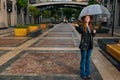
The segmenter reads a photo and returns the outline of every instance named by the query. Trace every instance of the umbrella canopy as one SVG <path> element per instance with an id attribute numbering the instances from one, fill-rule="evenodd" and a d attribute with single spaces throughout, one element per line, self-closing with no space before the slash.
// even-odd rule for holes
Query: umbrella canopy
<path id="1" fill-rule="evenodd" d="M 105 7 L 101 5 L 97 4 L 93 4 L 95 5 L 90 5 L 82 9 L 82 10 L 79 16 L 79 20 L 81 20 L 81 17 L 88 15 L 100 15 L 98 16 L 103 15 L 105 16 L 105 14 L 107 18 L 110 18 L 110 14 L 109 10 Z"/>

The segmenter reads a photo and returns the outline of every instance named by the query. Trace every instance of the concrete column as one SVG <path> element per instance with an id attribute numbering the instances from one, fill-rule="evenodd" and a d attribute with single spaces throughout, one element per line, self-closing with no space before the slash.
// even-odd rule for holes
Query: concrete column
<path id="1" fill-rule="evenodd" d="M 118 2 L 118 8 L 119 6 L 118 11 L 119 9 L 118 16 L 118 27 L 120 27 L 120 2 Z"/>
<path id="2" fill-rule="evenodd" d="M 118 8 L 119 10 L 118 5 L 118 0 L 116 0 L 115 7 L 115 11 L 114 18 L 115 16 L 114 24 L 114 28 L 117 27 L 118 27 L 118 22 L 119 16 L 118 18 L 119 14 Z"/>
<path id="3" fill-rule="evenodd" d="M 17 9 L 15 8 L 17 8 L 16 4 L 16 0 L 11 0 L 13 3 L 12 7 L 13 5 L 12 9 L 11 16 L 11 26 L 16 26 L 17 24 Z"/>
<path id="4" fill-rule="evenodd" d="M 0 5 L 0 28 L 3 28 L 8 27 L 7 14 L 7 13 L 6 0 L 1 0 Z"/>
<path id="5" fill-rule="evenodd" d="M 12 2 L 12 12 L 10 12 L 10 15 L 7 11 L 7 2 L 6 1 L 8 0 L 0 0 L 0 28 L 8 27 L 8 22 L 10 21 L 10 26 L 15 26 L 17 23 L 17 12 L 15 8 L 16 6 L 16 0 L 11 0 Z M 10 19 L 11 20 L 9 20 L 9 19 Z"/>

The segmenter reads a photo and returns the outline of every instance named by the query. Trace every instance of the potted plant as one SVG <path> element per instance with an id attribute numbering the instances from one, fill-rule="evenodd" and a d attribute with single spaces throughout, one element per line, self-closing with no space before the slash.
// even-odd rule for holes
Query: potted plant
<path id="1" fill-rule="evenodd" d="M 27 36 L 28 32 L 28 25 L 24 25 L 20 26 L 16 26 L 15 30 L 14 28 L 15 36 L 19 37 L 23 37 Z"/>
<path id="2" fill-rule="evenodd" d="M 30 24 L 29 27 L 29 32 L 31 32 L 39 29 L 40 28 L 36 25 L 38 24 Z"/>

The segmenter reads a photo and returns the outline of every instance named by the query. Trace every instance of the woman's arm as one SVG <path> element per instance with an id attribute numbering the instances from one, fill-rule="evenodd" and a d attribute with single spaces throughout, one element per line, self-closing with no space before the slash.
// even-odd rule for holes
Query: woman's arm
<path id="1" fill-rule="evenodd" d="M 75 28 L 80 34 L 83 33 L 83 29 L 82 26 L 81 26 L 77 24 L 73 24 L 73 25 Z"/>
<path id="2" fill-rule="evenodd" d="M 81 35 L 83 33 L 83 29 L 80 25 L 79 27 L 75 27 L 75 28 Z"/>

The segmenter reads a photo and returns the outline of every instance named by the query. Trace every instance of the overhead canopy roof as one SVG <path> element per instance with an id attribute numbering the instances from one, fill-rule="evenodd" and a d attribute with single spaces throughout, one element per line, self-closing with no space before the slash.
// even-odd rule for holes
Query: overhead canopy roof
<path id="1" fill-rule="evenodd" d="M 89 3 L 85 2 L 43 2 L 45 3 L 40 3 L 32 4 L 32 6 L 41 7 L 54 5 L 72 5 L 81 6 L 85 6 Z"/>

